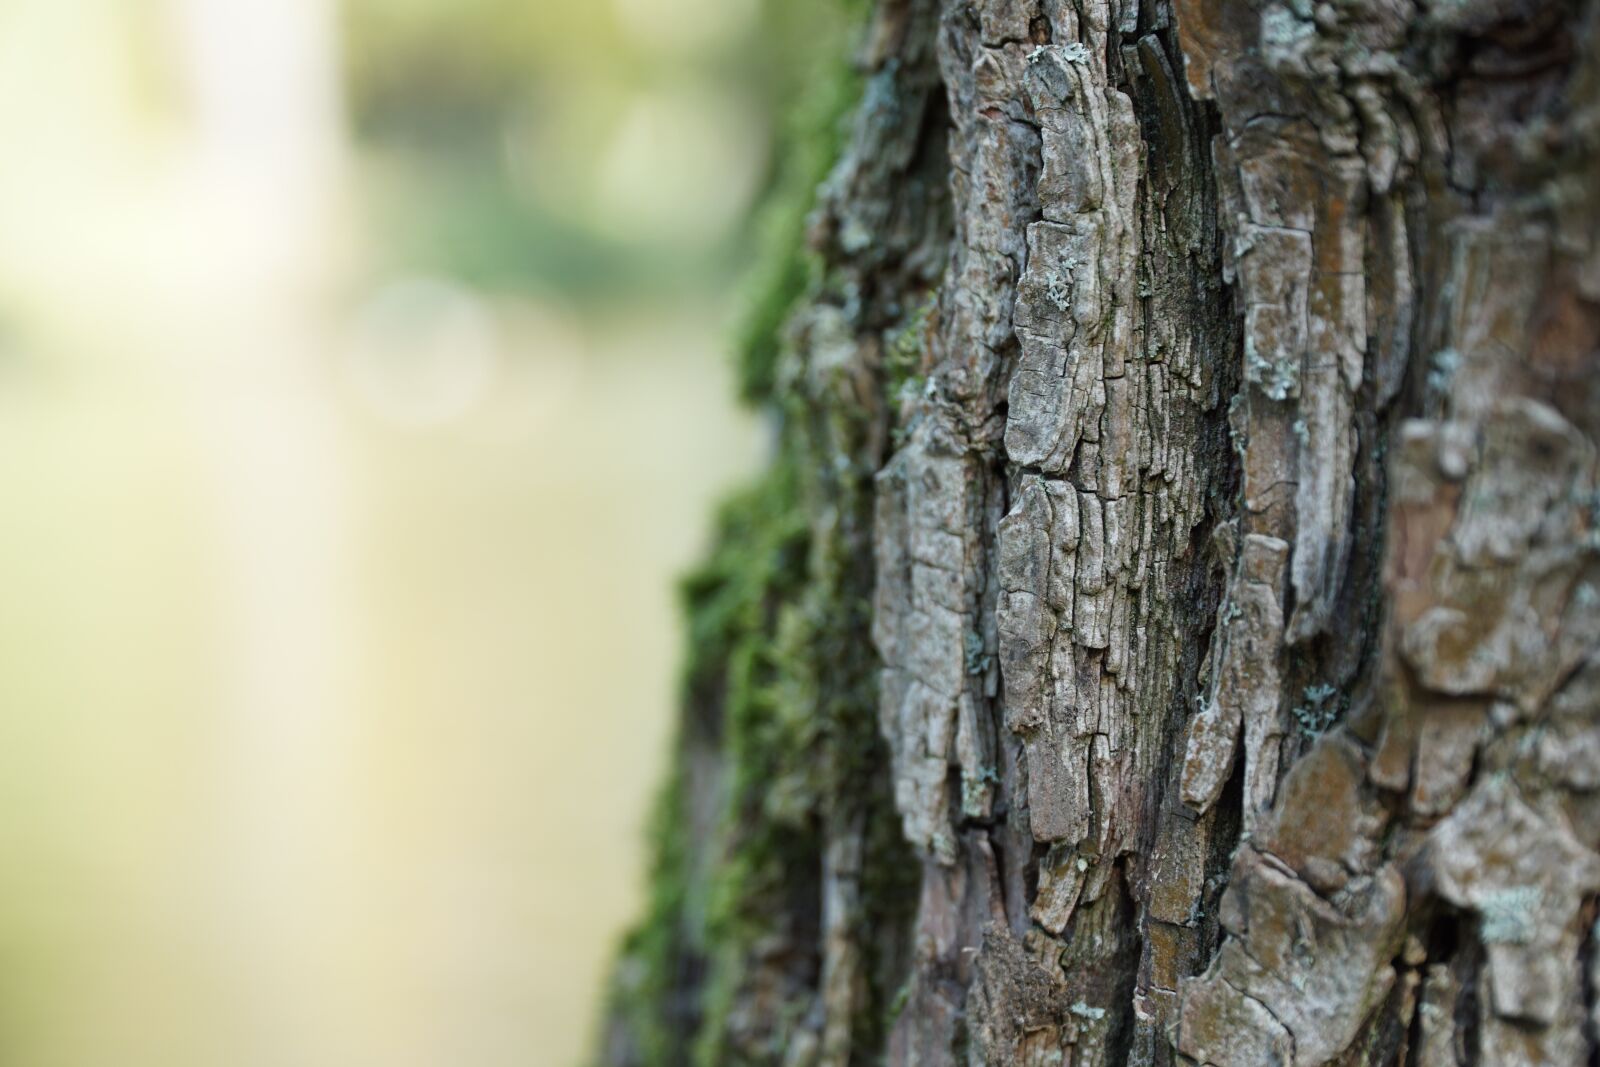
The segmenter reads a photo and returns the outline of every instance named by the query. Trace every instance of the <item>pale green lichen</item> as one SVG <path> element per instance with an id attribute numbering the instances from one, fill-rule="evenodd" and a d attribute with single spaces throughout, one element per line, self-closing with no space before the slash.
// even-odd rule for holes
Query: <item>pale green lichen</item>
<path id="1" fill-rule="evenodd" d="M 1543 902 L 1544 894 L 1542 888 L 1535 886 L 1518 886 L 1486 892 L 1475 901 L 1480 917 L 1480 937 L 1485 944 L 1525 944 L 1531 941 L 1537 929 L 1537 914 Z"/>
<path id="2" fill-rule="evenodd" d="M 1257 386 L 1264 395 L 1275 401 L 1282 401 L 1299 394 L 1300 376 L 1300 362 L 1298 357 L 1292 354 L 1269 358 L 1258 350 L 1251 336 L 1247 334 L 1245 338 L 1245 372 L 1246 380 Z"/>
<path id="3" fill-rule="evenodd" d="M 981 676 L 988 672 L 993 662 L 993 656 L 986 652 L 984 638 L 978 633 L 968 632 L 964 639 L 965 671 L 970 676 Z"/>
<path id="4" fill-rule="evenodd" d="M 1069 312 L 1071 308 L 1071 283 L 1070 276 L 1064 279 L 1058 271 L 1050 270 L 1045 276 L 1047 296 L 1051 303 L 1061 312 Z"/>
<path id="5" fill-rule="evenodd" d="M 1294 707 L 1291 713 L 1302 733 L 1309 738 L 1315 738 L 1328 730 L 1337 719 L 1340 709 L 1334 698 L 1338 692 L 1334 687 L 1326 685 L 1312 685 L 1303 690 L 1304 703 Z"/>
<path id="6" fill-rule="evenodd" d="M 964 769 L 962 775 L 962 812 L 970 817 L 979 817 L 982 813 L 992 788 L 1000 783 L 1000 777 L 993 767 L 982 767 L 975 773 L 969 773 Z"/>
<path id="7" fill-rule="evenodd" d="M 1431 393 L 1440 394 L 1446 390 L 1462 362 L 1462 355 L 1453 348 L 1444 348 L 1435 353 L 1430 361 L 1430 367 L 1426 376 L 1426 386 Z"/>
<path id="8" fill-rule="evenodd" d="M 1318 35 L 1315 24 L 1307 16 L 1297 16 L 1295 12 L 1283 6 L 1273 5 L 1266 8 L 1261 15 L 1261 48 L 1270 55 L 1285 57 L 1299 53 Z"/>

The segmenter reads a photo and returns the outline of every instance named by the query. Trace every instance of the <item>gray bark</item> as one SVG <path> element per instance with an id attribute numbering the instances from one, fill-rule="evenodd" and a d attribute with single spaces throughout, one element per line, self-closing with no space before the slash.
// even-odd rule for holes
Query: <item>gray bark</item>
<path id="1" fill-rule="evenodd" d="M 655 906 L 623 954 L 601 1050 L 605 1063 L 946 1064 L 1588 1064 L 1600 1059 L 1600 961 L 1594 928 L 1600 879 L 1600 5 L 1593 0 L 1142 0 L 883 0 L 862 48 L 867 88 L 809 229 L 820 267 L 790 319 L 778 381 L 783 444 L 765 504 L 729 513 L 723 550 L 690 596 L 696 636 L 677 771 L 664 803 Z"/>

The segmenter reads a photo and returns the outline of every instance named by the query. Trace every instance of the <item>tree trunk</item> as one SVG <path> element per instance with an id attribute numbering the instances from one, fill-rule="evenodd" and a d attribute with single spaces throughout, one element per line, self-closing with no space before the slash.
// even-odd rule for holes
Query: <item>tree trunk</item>
<path id="1" fill-rule="evenodd" d="M 768 395 L 782 426 L 774 470 L 723 515 L 720 548 L 688 587 L 693 646 L 676 768 L 659 813 L 652 908 L 620 959 L 601 1048 L 605 1065 L 1156 1064 L 1591 1064 L 1600 1061 L 1596 903 L 1600 880 L 1600 5 L 1598 0 L 882 0 L 858 58 L 866 79 L 849 138 L 808 225 L 813 280 L 789 315 Z"/>

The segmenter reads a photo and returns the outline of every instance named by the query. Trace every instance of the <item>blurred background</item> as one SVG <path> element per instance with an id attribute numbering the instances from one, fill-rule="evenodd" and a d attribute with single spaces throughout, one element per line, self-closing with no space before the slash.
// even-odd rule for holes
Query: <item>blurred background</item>
<path id="1" fill-rule="evenodd" d="M 29 1067 L 535 1067 L 583 1062 L 611 949 L 642 898 L 644 817 L 665 763 L 681 644 L 673 580 L 703 548 L 712 501 L 763 462 L 766 431 L 735 402 L 727 340 L 762 226 L 752 208 L 781 177 L 786 113 L 845 47 L 849 28 L 831 4 L 794 0 L 0 0 L 0 986 L 0 1062 Z"/>

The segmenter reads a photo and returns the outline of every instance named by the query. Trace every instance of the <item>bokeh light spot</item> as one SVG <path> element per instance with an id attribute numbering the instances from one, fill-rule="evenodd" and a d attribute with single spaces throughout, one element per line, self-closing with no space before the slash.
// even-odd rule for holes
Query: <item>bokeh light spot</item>
<path id="1" fill-rule="evenodd" d="M 483 301 L 461 285 L 437 278 L 411 278 L 389 283 L 376 291 L 355 313 L 351 339 L 342 364 L 356 397 L 378 417 L 401 426 L 421 428 L 447 424 L 465 415 L 481 402 L 494 380 L 500 359 L 498 332 L 491 312 Z"/>

